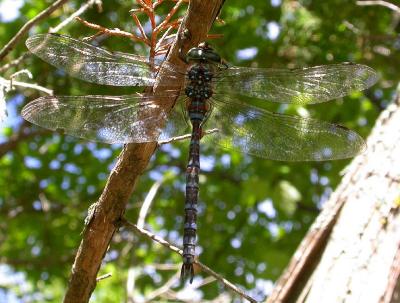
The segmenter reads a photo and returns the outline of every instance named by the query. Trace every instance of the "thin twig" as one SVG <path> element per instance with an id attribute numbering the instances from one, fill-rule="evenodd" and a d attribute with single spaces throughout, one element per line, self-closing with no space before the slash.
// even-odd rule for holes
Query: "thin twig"
<path id="1" fill-rule="evenodd" d="M 221 275 L 215 272 L 211 269 L 205 265 L 198 261 L 194 262 L 199 265 L 203 271 L 207 273 L 215 278 L 219 281 L 225 286 L 238 294 L 244 298 L 245 298 L 251 302 L 257 302 L 256 300 L 249 296 L 242 290 L 226 279 Z"/>
<path id="2" fill-rule="evenodd" d="M 8 80 L 4 78 L 0 77 L 0 86 L 4 87 L 6 89 L 6 93 L 7 92 L 12 90 L 14 86 L 18 86 L 23 87 L 30 88 L 41 91 L 49 95 L 53 95 L 53 91 L 42 86 L 35 84 L 18 81 L 12 80 Z"/>
<path id="3" fill-rule="evenodd" d="M 12 85 L 14 86 L 18 86 L 27 88 L 31 88 L 36 90 L 41 91 L 49 95 L 53 95 L 53 90 L 46 88 L 37 84 L 28 83 L 24 82 L 16 81 L 12 81 Z"/>
<path id="4" fill-rule="evenodd" d="M 34 24 L 48 17 L 51 13 L 64 4 L 69 0 L 57 0 L 46 9 L 44 10 L 40 13 L 34 18 L 30 20 L 22 26 L 22 27 L 14 36 L 3 48 L 0 52 L 0 60 L 2 60 L 16 45 L 23 36 L 32 28 Z"/>
<path id="5" fill-rule="evenodd" d="M 351 23 L 346 20 L 344 20 L 343 23 L 345 26 L 347 28 L 354 33 L 354 34 L 359 35 L 363 32 L 353 24 Z"/>
<path id="6" fill-rule="evenodd" d="M 5 72 L 9 69 L 20 64 L 21 62 L 29 56 L 31 55 L 29 54 L 31 53 L 27 52 L 25 53 L 16 59 L 6 64 L 1 67 L 0 68 L 0 73 L 4 73 Z"/>
<path id="7" fill-rule="evenodd" d="M 171 143 L 188 139 L 192 136 L 190 134 L 187 134 L 183 135 L 174 137 L 164 140 L 157 141 L 159 146 L 162 145 Z"/>
<path id="8" fill-rule="evenodd" d="M 137 226 L 140 228 L 144 228 L 145 219 L 152 203 L 160 187 L 164 180 L 162 179 L 153 184 L 153 185 L 150 189 L 144 201 L 140 210 L 139 215 L 137 222 Z"/>
<path id="9" fill-rule="evenodd" d="M 152 6 L 151 2 L 147 3 L 146 2 L 141 0 L 137 0 L 138 4 L 142 6 L 143 8 L 144 9 L 148 11 L 152 11 Z"/>
<path id="10" fill-rule="evenodd" d="M 151 205 L 159 189 L 163 182 L 164 182 L 165 178 L 164 178 L 156 182 L 155 182 L 149 191 L 140 209 L 139 216 L 138 215 L 137 226 L 140 228 L 144 228 L 145 220 Z M 129 268 L 127 281 L 126 285 L 127 294 L 128 298 L 133 298 L 134 294 L 135 283 L 138 270 L 133 267 Z M 135 262 L 130 262 L 133 263 Z"/>
<path id="11" fill-rule="evenodd" d="M 181 249 L 171 244 L 167 241 L 142 228 L 140 228 L 136 225 L 130 222 L 125 219 L 122 219 L 121 222 L 122 225 L 140 234 L 145 236 L 175 252 L 182 256 L 182 252 L 183 253 Z M 195 260 L 195 264 L 197 264 L 202 270 L 215 278 L 219 281 L 226 287 L 240 295 L 242 297 L 252 302 L 258 302 L 249 296 L 242 290 L 226 279 L 222 276 L 215 272 L 205 265 L 197 260 Z"/>
<path id="12" fill-rule="evenodd" d="M 183 0 L 179 0 L 167 15 L 163 21 L 154 29 L 154 32 L 157 33 L 166 28 L 168 23 L 173 16 L 182 4 L 184 2 Z"/>
<path id="13" fill-rule="evenodd" d="M 207 39 L 218 39 L 223 38 L 223 34 L 207 34 Z"/>
<path id="14" fill-rule="evenodd" d="M 162 271 L 175 271 L 179 269 L 180 271 L 181 266 L 178 264 L 167 264 L 163 263 L 161 264 L 153 263 L 152 266 L 154 269 Z"/>
<path id="15" fill-rule="evenodd" d="M 120 36 L 129 38 L 135 41 L 141 41 L 147 44 L 149 43 L 144 39 L 134 34 L 127 32 L 121 30 L 117 28 L 113 29 L 109 29 L 101 26 L 97 24 L 91 23 L 78 17 L 74 18 L 86 26 L 90 28 L 95 29 L 105 34 L 116 36 Z"/>
<path id="16" fill-rule="evenodd" d="M 131 15 L 142 36 L 142 38 L 146 40 L 147 42 L 148 40 L 148 38 L 140 21 L 136 15 L 137 14 L 133 13 Z"/>
<path id="17" fill-rule="evenodd" d="M 50 29 L 49 32 L 51 33 L 55 33 L 59 31 L 64 27 L 74 20 L 77 17 L 83 14 L 83 13 L 94 5 L 96 5 L 100 11 L 101 9 L 101 0 L 89 0 L 81 6 L 77 11 L 72 14 L 67 18 L 55 27 Z"/>
<path id="18" fill-rule="evenodd" d="M 112 276 L 112 274 L 110 273 L 106 273 L 108 274 L 105 274 L 101 276 L 100 276 L 97 278 L 96 279 L 97 283 L 98 282 L 102 280 L 106 279 Z"/>
<path id="19" fill-rule="evenodd" d="M 164 0 L 157 0 L 153 5 L 154 10 L 157 6 L 158 6 L 164 2 Z M 189 3 L 189 0 L 171 0 L 171 2 L 176 2 L 181 1 L 187 3 Z"/>
<path id="20" fill-rule="evenodd" d="M 217 280 L 215 279 L 217 278 L 210 276 L 205 278 L 195 287 L 198 288 L 202 287 L 213 282 Z"/>
<path id="21" fill-rule="evenodd" d="M 163 294 L 170 290 L 171 290 L 172 286 L 178 281 L 180 274 L 180 268 L 166 283 L 157 289 L 156 289 L 147 296 L 146 295 L 145 302 L 154 302 L 154 299 L 161 296 Z"/>
<path id="22" fill-rule="evenodd" d="M 20 70 L 14 73 L 10 76 L 10 81 L 13 81 L 13 79 L 18 77 L 22 75 L 24 75 L 28 76 L 29 79 L 32 79 L 33 77 L 32 73 L 28 70 L 27 69 L 23 69 L 21 70 Z"/>
<path id="23" fill-rule="evenodd" d="M 40 136 L 49 134 L 51 133 L 50 131 L 45 129 L 41 129 L 27 133 L 22 132 L 23 127 L 21 127 L 21 131 L 16 134 L 12 135 L 6 142 L 0 144 L 0 158 L 2 157 L 8 152 L 14 149 L 19 143 L 30 139 L 36 136 Z"/>
<path id="24" fill-rule="evenodd" d="M 166 41 L 167 37 L 172 36 L 168 34 L 170 33 L 170 31 L 174 28 L 171 26 L 169 26 L 166 31 L 165 31 L 163 35 L 158 41 L 156 44 L 155 48 L 156 54 L 160 48 L 161 47 L 163 42 Z M 173 36 L 175 36 L 174 34 Z"/>
<path id="25" fill-rule="evenodd" d="M 372 1 L 357 1 L 356 4 L 361 6 L 365 6 L 378 5 L 386 7 L 398 13 L 400 13 L 400 7 L 396 6 L 396 5 L 386 1 L 380 0 L 374 0 L 376 1 L 370 0 Z"/>
<path id="26" fill-rule="evenodd" d="M 191 134 L 187 134 L 183 135 L 174 137 L 164 140 L 162 140 L 158 141 L 158 145 L 161 146 L 159 145 L 167 144 L 188 139 L 191 137 Z M 214 128 L 209 130 L 204 131 L 203 136 L 218 132 L 219 130 L 218 128 Z"/>
<path id="27" fill-rule="evenodd" d="M 157 236 L 150 232 L 142 228 L 139 228 L 137 225 L 130 222 L 125 219 L 121 219 L 121 225 L 133 230 L 133 231 L 145 236 L 164 246 L 177 253 L 181 255 L 182 255 L 183 251 L 179 248 L 171 244 L 167 241 L 162 238 Z"/>

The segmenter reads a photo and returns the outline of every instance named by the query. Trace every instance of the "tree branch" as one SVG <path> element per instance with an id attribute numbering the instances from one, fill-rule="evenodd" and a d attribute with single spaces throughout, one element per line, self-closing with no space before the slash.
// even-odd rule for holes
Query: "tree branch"
<path id="1" fill-rule="evenodd" d="M 93 23 L 91 23 L 78 17 L 74 18 L 84 25 L 92 29 L 94 29 L 100 32 L 100 33 L 109 35 L 126 37 L 131 39 L 134 41 L 138 42 L 142 42 L 148 45 L 149 45 L 148 41 L 144 38 L 138 36 L 134 34 L 121 30 L 117 28 L 113 29 L 109 29 Z"/>
<path id="2" fill-rule="evenodd" d="M 81 15 L 94 5 L 98 6 L 98 11 L 102 11 L 102 5 L 101 0 L 88 0 L 86 3 L 82 4 L 82 6 L 75 12 L 55 27 L 50 29 L 49 32 L 52 33 L 56 33 L 71 22 L 77 17 Z"/>
<path id="3" fill-rule="evenodd" d="M 179 248 L 171 244 L 167 241 L 161 238 L 142 228 L 140 228 L 134 224 L 129 222 L 122 218 L 122 225 L 134 231 L 135 232 L 145 236 L 158 243 L 166 247 L 172 251 L 181 255 L 182 255 L 182 250 Z M 202 263 L 195 259 L 195 263 L 202 269 L 202 271 L 212 276 L 217 280 L 221 282 L 225 287 L 233 291 L 251 302 L 258 302 L 246 294 L 232 283 Z"/>
<path id="4" fill-rule="evenodd" d="M 51 131 L 44 129 L 40 129 L 36 131 L 31 131 L 27 133 L 23 132 L 24 128 L 25 129 L 22 125 L 20 130 L 17 134 L 13 134 L 9 139 L 9 140 L 5 142 L 0 144 L 0 158 L 2 157 L 8 152 L 16 148 L 17 145 L 21 142 L 29 139 L 36 136 L 49 134 L 52 132 Z"/>
<path id="5" fill-rule="evenodd" d="M 40 13 L 34 18 L 30 20 L 22 26 L 22 27 L 8 43 L 4 46 L 2 50 L 0 50 L 0 61 L 12 50 L 23 36 L 32 28 L 34 24 L 46 18 L 53 12 L 67 2 L 69 0 L 57 0 L 51 5 Z"/>
<path id="6" fill-rule="evenodd" d="M 375 1 L 371 0 L 372 1 L 357 1 L 356 4 L 362 6 L 367 6 L 378 5 L 386 7 L 398 13 L 400 13 L 400 7 L 397 6 L 389 2 L 380 0 Z"/>

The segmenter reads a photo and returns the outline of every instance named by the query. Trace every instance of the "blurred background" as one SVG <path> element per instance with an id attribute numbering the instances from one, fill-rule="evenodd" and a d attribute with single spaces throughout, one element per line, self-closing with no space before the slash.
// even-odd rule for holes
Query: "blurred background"
<path id="1" fill-rule="evenodd" d="M 5 94 L 8 115 L 0 129 L 0 302 L 60 302 L 64 293 L 89 206 L 98 199 L 122 146 L 94 143 L 44 130 L 23 120 L 20 115 L 21 107 L 44 93 L 37 90 L 18 86 Z M 344 98 L 312 106 L 270 106 L 273 110 L 338 123 L 354 130 L 366 138 L 380 113 L 392 100 L 399 80 L 400 16 L 388 7 L 359 5 L 356 1 L 337 0 L 317 1 L 307 0 L 299 1 L 271 0 L 267 1 L 229 0 L 223 6 L 220 17 L 223 22 L 216 22 L 210 33 L 224 36 L 209 41 L 226 61 L 241 66 L 291 68 L 346 62 L 363 63 L 373 68 L 380 74 L 380 81 L 368 91 L 354 93 Z M 297 163 L 271 161 L 205 145 L 202 149 L 198 225 L 198 250 L 202 262 L 241 287 L 258 300 L 265 299 L 326 200 L 341 180 L 341 172 L 351 160 Z M 179 270 L 182 258 L 163 247 L 129 231 L 122 231 L 115 236 L 99 274 L 112 273 L 112 277 L 101 281 L 92 297 L 92 302 L 124 302 L 130 296 L 132 302 L 144 302 Z M 145 220 L 145 228 L 179 246 L 182 240 L 184 195 L 188 142 L 184 141 L 162 146 L 153 156 L 147 170 L 138 183 L 125 216 L 132 222 L 137 222 L 141 207 L 151 188 L 158 190 Z M 141 89 L 108 87 L 88 83 L 72 78 L 32 55 L 27 55 L 20 64 L 9 69 L 0 69 L 2 80 L 22 69 L 28 69 L 33 74 L 33 80 L 22 74 L 16 80 L 37 84 L 53 90 L 56 95 L 128 94 Z M 2 0 L 0 4 L 0 45 L 5 45 L 26 22 L 54 1 Z M 137 30 L 128 10 L 136 7 L 134 1 L 103 1 L 101 12 L 95 6 L 80 17 L 90 22 L 130 32 Z M 228 294 L 215 282 L 208 283 L 200 273 L 191 286 L 181 287 L 177 278 L 170 289 L 176 301 L 191 302 L 213 300 L 222 295 L 230 296 L 232 302 L 241 302 L 233 293 Z M 47 32 L 78 9 L 83 1 L 72 0 L 32 29 L 30 34 Z M 108 49 L 148 56 L 148 48 L 123 37 L 109 37 L 100 43 Z M 96 32 L 75 21 L 59 32 L 80 39 Z M 21 42 L 3 61 L 2 66 L 28 51 Z M 175 3 L 166 0 L 157 11 L 161 21 Z M 185 6 L 176 15 L 184 14 Z"/>

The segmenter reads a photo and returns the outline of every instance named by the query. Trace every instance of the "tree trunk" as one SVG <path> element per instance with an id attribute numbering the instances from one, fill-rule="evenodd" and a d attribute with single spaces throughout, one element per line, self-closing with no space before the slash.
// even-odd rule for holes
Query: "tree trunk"
<path id="1" fill-rule="evenodd" d="M 400 99 L 397 95 L 397 100 L 381 114 L 367 142 L 368 148 L 364 154 L 358 156 L 348 167 L 341 183 L 331 197 L 303 240 L 277 284 L 267 302 L 314 302 L 318 303 L 357 302 L 369 303 L 384 302 L 399 302 L 400 245 Z"/>

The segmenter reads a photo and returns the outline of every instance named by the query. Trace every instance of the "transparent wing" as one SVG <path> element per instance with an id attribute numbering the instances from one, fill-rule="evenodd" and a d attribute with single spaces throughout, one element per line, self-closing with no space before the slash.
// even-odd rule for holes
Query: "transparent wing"
<path id="1" fill-rule="evenodd" d="M 324 102 L 347 95 L 354 90 L 363 90 L 368 88 L 374 84 L 378 79 L 376 72 L 370 67 L 363 65 L 347 63 L 339 64 L 319 66 L 309 68 L 289 70 L 290 69 L 267 69 L 234 67 L 222 70 L 217 74 L 215 82 L 215 95 L 233 93 L 263 99 L 274 102 L 300 104 L 310 104 Z"/>
<path id="2" fill-rule="evenodd" d="M 158 65 L 151 65 L 147 58 L 119 52 L 113 53 L 103 49 L 73 38 L 56 34 L 38 34 L 27 39 L 26 44 L 29 50 L 40 58 L 56 67 L 64 70 L 71 75 L 75 77 L 86 81 L 104 85 L 123 86 L 153 86 L 155 81 L 156 73 L 155 69 Z M 168 78 L 164 77 L 163 85 L 177 85 L 177 78 L 185 71 L 177 66 L 165 65 L 169 72 Z"/>
<path id="3" fill-rule="evenodd" d="M 168 116 L 167 120 L 158 139 L 158 143 L 166 143 L 184 139 L 190 141 L 191 130 L 191 126 L 186 109 L 185 101 L 187 100 L 187 96 L 182 95 L 178 99 Z"/>
<path id="4" fill-rule="evenodd" d="M 170 96 L 156 97 L 137 94 L 125 96 L 49 96 L 39 98 L 27 104 L 22 111 L 22 116 L 30 122 L 51 130 L 62 130 L 66 133 L 81 138 L 108 143 L 139 143 L 157 141 L 159 137 L 168 138 L 183 132 L 187 126 L 182 116 L 172 113 L 170 120 L 167 113 L 158 105 L 167 102 L 173 102 Z"/>
<path id="5" fill-rule="evenodd" d="M 291 161 L 320 161 L 353 157 L 365 149 L 365 144 L 362 138 L 356 133 L 342 126 L 312 119 L 308 119 L 269 112 L 262 109 L 229 100 L 213 100 L 213 110 L 205 125 L 205 129 L 219 129 L 216 133 L 204 137 L 203 141 L 210 141 L 228 149 L 237 149 L 243 152 L 272 160 Z"/>

